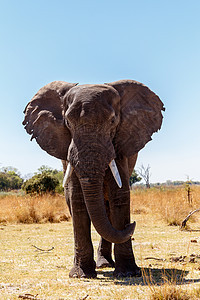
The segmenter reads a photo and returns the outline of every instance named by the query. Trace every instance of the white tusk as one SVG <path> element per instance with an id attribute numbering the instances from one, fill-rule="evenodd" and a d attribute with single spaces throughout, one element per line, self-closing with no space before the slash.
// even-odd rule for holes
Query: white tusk
<path id="1" fill-rule="evenodd" d="M 63 181 L 63 187 L 65 187 L 69 181 L 72 174 L 73 170 L 74 169 L 70 163 L 68 163 L 67 167 Z"/>
<path id="2" fill-rule="evenodd" d="M 110 162 L 109 166 L 113 175 L 114 178 L 116 182 L 120 189 L 122 186 L 122 184 L 119 172 L 117 168 L 117 166 L 114 159 Z"/>

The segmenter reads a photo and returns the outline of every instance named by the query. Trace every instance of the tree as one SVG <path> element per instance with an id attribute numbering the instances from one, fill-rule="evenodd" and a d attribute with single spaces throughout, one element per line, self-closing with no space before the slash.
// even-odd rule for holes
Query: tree
<path id="1" fill-rule="evenodd" d="M 42 166 L 38 168 L 38 171 L 34 174 L 40 174 L 47 173 L 53 175 L 57 174 L 59 171 L 48 166 L 44 165 L 42 165 Z"/>
<path id="2" fill-rule="evenodd" d="M 55 193 L 56 186 L 59 184 L 59 181 L 54 177 L 50 174 L 48 174 L 44 172 L 44 173 L 35 175 L 24 183 L 22 187 L 23 191 L 24 189 L 27 194 L 41 194 L 49 192 L 50 193 Z"/>
<path id="3" fill-rule="evenodd" d="M 27 194 L 41 194 L 49 192 L 49 193 L 53 193 L 57 192 L 62 193 L 63 189 L 62 185 L 63 175 L 62 171 L 59 171 L 55 169 L 53 169 L 47 166 L 43 165 L 38 170 L 33 177 L 25 181 L 25 182 L 22 187 L 23 191 L 24 189 Z"/>
<path id="4" fill-rule="evenodd" d="M 10 183 L 9 182 L 10 188 L 11 189 L 20 189 L 23 183 L 23 179 L 17 174 L 13 171 L 8 171 L 7 175 Z"/>
<path id="5" fill-rule="evenodd" d="M 53 176 L 53 177 L 57 179 L 59 183 L 56 187 L 55 191 L 62 194 L 64 192 L 63 183 L 63 171 L 59 171 L 56 169 L 54 169 L 48 166 L 44 165 L 42 165 L 39 169 L 38 167 L 38 172 L 35 174 L 41 174 L 46 173 Z"/>
<path id="6" fill-rule="evenodd" d="M 0 190 L 3 191 L 7 191 L 9 188 L 9 182 L 8 177 L 5 173 L 1 172 L 0 173 Z"/>
<path id="7" fill-rule="evenodd" d="M 141 181 L 142 178 L 138 176 L 138 175 L 134 169 L 129 180 L 129 183 L 131 187 L 134 183 Z"/>
<path id="8" fill-rule="evenodd" d="M 150 188 L 150 175 L 151 177 L 150 171 L 150 167 L 149 165 L 145 168 L 143 164 L 142 164 L 140 168 L 138 170 L 139 175 L 140 175 L 145 182 L 147 188 Z"/>
<path id="9" fill-rule="evenodd" d="M 22 179 L 20 174 L 17 169 L 9 166 L 10 167 L 5 167 L 1 168 L 0 173 L 0 190 L 7 191 L 9 190 L 20 189 L 23 183 L 23 179 Z"/>

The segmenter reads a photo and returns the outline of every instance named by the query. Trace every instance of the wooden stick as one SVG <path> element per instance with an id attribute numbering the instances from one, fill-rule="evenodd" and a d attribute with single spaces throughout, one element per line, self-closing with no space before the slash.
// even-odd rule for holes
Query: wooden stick
<path id="1" fill-rule="evenodd" d="M 55 248 L 53 247 L 50 249 L 45 250 L 37 247 L 38 246 L 33 245 L 31 246 L 37 249 L 37 250 L 46 252 L 51 251 Z"/>
<path id="2" fill-rule="evenodd" d="M 186 223 L 191 216 L 195 213 L 199 211 L 200 211 L 200 209 L 196 209 L 196 210 L 190 212 L 188 216 L 184 219 L 181 225 L 181 228 L 184 228 L 186 225 Z"/>
<path id="3" fill-rule="evenodd" d="M 165 261 L 165 259 L 153 257 L 147 257 L 143 259 L 148 260 L 154 260 L 161 261 Z"/>
<path id="4" fill-rule="evenodd" d="M 37 298 L 38 294 L 34 296 L 35 295 L 30 294 L 26 294 L 24 295 L 19 295 L 18 299 L 19 298 L 24 299 L 35 300 L 39 300 L 41 299 Z"/>

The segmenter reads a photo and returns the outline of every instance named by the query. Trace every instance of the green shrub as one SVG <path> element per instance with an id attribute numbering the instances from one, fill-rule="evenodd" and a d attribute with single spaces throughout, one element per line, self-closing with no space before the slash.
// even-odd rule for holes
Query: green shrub
<path id="1" fill-rule="evenodd" d="M 5 167 L 7 168 L 2 168 L 0 172 L 0 190 L 3 191 L 16 190 L 20 189 L 23 183 L 23 180 L 17 170 L 18 169 L 16 169 L 12 167 Z"/>
<path id="2" fill-rule="evenodd" d="M 131 186 L 135 183 L 141 181 L 142 178 L 138 176 L 138 174 L 137 173 L 134 169 L 130 177 L 129 181 L 129 185 Z"/>
<path id="3" fill-rule="evenodd" d="M 57 178 L 53 175 L 47 172 L 42 172 L 44 173 L 34 175 L 33 177 L 28 180 L 22 185 L 22 189 L 28 194 L 38 194 L 51 193 L 55 193 L 56 189 L 56 188 L 59 184 L 59 182 Z"/>

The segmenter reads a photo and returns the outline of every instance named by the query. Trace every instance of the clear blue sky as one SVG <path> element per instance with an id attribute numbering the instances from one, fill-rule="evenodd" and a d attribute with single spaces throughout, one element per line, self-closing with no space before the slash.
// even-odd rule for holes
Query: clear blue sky
<path id="1" fill-rule="evenodd" d="M 163 182 L 169 179 L 174 180 L 186 180 L 188 175 L 192 180 L 200 180 L 200 25 L 200 0 L 186 0 L 143 0 L 139 1 L 131 0 L 103 0 L 99 1 L 91 0 L 64 1 L 40 0 L 29 1 L 25 0 L 0 0 L 0 70 L 1 100 L 0 121 L 0 166 L 12 166 L 18 168 L 23 175 L 34 172 L 43 164 L 56 168 L 61 169 L 61 163 L 40 149 L 35 141 L 30 142 L 30 136 L 26 133 L 21 124 L 23 117 L 23 110 L 27 103 L 42 86 L 54 80 L 62 80 L 70 82 L 89 83 L 102 83 L 122 79 L 133 79 L 144 83 L 160 96 L 166 108 L 162 130 L 153 135 L 153 139 L 140 153 L 136 169 L 142 164 L 151 166 L 151 182 Z"/>

